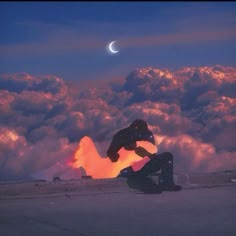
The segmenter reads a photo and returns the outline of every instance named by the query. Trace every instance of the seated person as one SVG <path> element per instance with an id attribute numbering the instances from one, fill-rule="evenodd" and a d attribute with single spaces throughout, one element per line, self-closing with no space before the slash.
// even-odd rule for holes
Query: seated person
<path id="1" fill-rule="evenodd" d="M 155 145 L 154 137 L 151 131 L 149 130 L 146 122 L 140 119 L 136 119 L 130 126 L 119 131 L 114 135 L 111 143 L 107 151 L 107 155 L 113 163 L 119 159 L 119 155 L 118 151 L 123 147 L 127 150 L 134 150 L 136 154 L 142 157 L 149 157 L 149 159 L 144 165 L 141 169 L 136 169 L 132 166 L 126 168 L 121 171 L 121 176 L 127 176 L 127 182 L 130 187 L 136 188 L 146 193 L 160 193 L 163 191 L 178 191 L 182 189 L 182 187 L 174 183 L 173 174 L 173 156 L 170 152 L 166 152 L 159 154 L 156 153 L 152 154 L 147 151 L 142 147 L 137 145 L 136 141 L 146 141 L 150 142 Z M 154 182 L 149 175 L 154 173 L 161 170 L 161 174 L 159 182 L 160 184 L 158 185 Z"/>

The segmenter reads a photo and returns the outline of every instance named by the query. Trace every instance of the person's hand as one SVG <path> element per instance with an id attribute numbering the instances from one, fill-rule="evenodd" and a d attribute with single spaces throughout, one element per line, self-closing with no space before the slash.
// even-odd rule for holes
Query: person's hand
<path id="1" fill-rule="evenodd" d="M 145 148 L 139 146 L 139 148 L 138 146 L 135 150 L 135 153 L 140 156 L 143 157 L 151 155 L 151 153 L 149 153 Z"/>
<path id="2" fill-rule="evenodd" d="M 117 162 L 117 161 L 119 158 L 119 154 L 117 153 L 115 153 L 109 156 L 109 157 L 112 162 Z"/>

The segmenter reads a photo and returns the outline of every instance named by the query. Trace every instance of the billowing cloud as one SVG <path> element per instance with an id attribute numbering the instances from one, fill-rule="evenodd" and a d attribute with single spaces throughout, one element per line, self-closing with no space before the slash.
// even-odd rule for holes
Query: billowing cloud
<path id="1" fill-rule="evenodd" d="M 127 126 L 135 119 L 140 118 L 146 120 L 155 136 L 159 152 L 170 151 L 174 154 L 176 161 L 176 171 L 182 172 L 207 171 L 223 170 L 236 168 L 236 148 L 235 144 L 236 110 L 236 99 L 235 95 L 236 83 L 236 68 L 217 65 L 210 67 L 185 67 L 175 71 L 171 71 L 167 69 L 151 68 L 143 68 L 137 69 L 130 73 L 119 87 L 109 86 L 98 88 L 92 86 L 88 89 L 82 90 L 70 89 L 74 85 L 52 75 L 42 76 L 35 76 L 24 73 L 0 76 L 0 179 L 10 179 L 29 178 L 36 175 L 47 178 L 57 175 L 68 177 L 76 176 L 74 170 L 69 170 L 67 164 L 72 158 L 79 141 L 85 135 L 90 136 L 94 141 L 101 156 L 105 156 L 106 150 L 112 137 L 116 131 Z"/>
<path id="2" fill-rule="evenodd" d="M 222 168 L 230 170 L 236 167 L 236 152 L 225 151 L 217 152 L 214 146 L 210 143 L 205 143 L 189 135 L 183 134 L 184 135 L 171 136 L 173 137 L 167 136 L 156 136 L 156 138 L 159 142 L 159 151 L 162 152 L 168 150 L 174 154 L 175 160 L 175 171 L 180 173 L 183 172 L 198 172 L 205 171 L 209 172 L 214 171 L 218 171 L 222 170 Z"/>
<path id="3" fill-rule="evenodd" d="M 70 158 L 74 151 L 76 145 L 69 143 L 67 138 L 53 138 L 45 136 L 43 139 L 34 144 L 27 142 L 26 138 L 20 135 L 13 130 L 5 128 L 0 128 L 1 133 L 0 138 L 0 165 L 1 173 L 0 177 L 4 180 L 24 178 L 29 178 L 31 174 L 39 170 L 48 168 L 56 164 L 65 163 L 69 162 Z"/>

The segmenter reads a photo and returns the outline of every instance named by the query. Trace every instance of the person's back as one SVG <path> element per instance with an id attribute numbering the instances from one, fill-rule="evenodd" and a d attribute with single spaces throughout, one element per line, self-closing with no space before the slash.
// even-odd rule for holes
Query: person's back
<path id="1" fill-rule="evenodd" d="M 154 138 L 152 133 L 148 128 L 147 124 L 144 120 L 137 119 L 128 127 L 123 129 L 119 131 L 114 135 L 111 143 L 107 151 L 107 156 L 114 162 L 118 160 L 119 156 L 118 152 L 121 147 L 123 147 L 127 150 L 135 150 L 136 147 L 137 149 L 136 142 L 137 141 L 148 141 L 155 145 L 155 143 Z"/>

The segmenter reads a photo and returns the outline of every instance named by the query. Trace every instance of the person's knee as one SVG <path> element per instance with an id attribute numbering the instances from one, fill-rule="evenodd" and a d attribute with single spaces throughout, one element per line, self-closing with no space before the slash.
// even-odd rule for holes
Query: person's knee
<path id="1" fill-rule="evenodd" d="M 158 157 L 160 156 L 156 153 L 155 153 L 148 156 L 152 159 L 160 158 Z"/>
<path id="2" fill-rule="evenodd" d="M 173 162 L 173 158 L 174 158 L 172 153 L 168 152 L 166 152 L 165 155 L 166 159 L 169 161 Z"/>

